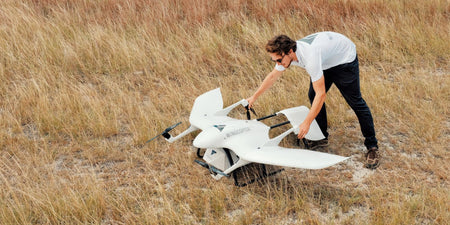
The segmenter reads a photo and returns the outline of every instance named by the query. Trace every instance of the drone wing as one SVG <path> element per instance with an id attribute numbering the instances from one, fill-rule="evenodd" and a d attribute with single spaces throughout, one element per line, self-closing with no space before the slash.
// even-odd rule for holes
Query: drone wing
<path id="1" fill-rule="evenodd" d="M 320 152 L 301 149 L 293 149 L 276 146 L 266 146 L 258 149 L 247 151 L 243 154 L 239 155 L 239 157 L 245 160 L 258 163 L 289 167 L 308 169 L 320 169 L 332 166 L 349 158 L 331 154 Z"/>
<path id="2" fill-rule="evenodd" d="M 214 125 L 218 121 L 226 120 L 226 117 L 214 117 L 214 114 L 219 111 L 223 110 L 223 102 L 221 93 L 220 88 L 215 89 L 205 93 L 196 98 L 191 112 L 189 120 L 192 125 L 202 130 Z"/>

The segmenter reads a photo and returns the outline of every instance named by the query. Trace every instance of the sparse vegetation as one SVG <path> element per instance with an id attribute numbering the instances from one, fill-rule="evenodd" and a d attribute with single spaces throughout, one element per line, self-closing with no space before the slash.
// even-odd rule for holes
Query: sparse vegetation
<path id="1" fill-rule="evenodd" d="M 0 8 L 0 224 L 447 224 L 450 220 L 449 163 L 450 115 L 449 111 L 450 95 L 450 6 L 447 0 L 363 0 L 270 1 L 222 0 L 173 0 L 167 1 L 135 0 L 2 0 Z M 383 156 L 381 165 L 375 172 L 362 167 L 363 143 L 356 117 L 335 88 L 330 90 L 327 100 L 331 133 L 329 152 L 352 157 L 349 161 L 327 169 L 314 171 L 290 169 L 261 183 L 242 188 L 234 187 L 231 180 L 214 181 L 204 169 L 193 163 L 195 155 L 189 137 L 171 145 L 161 139 L 143 146 L 146 140 L 177 121 L 185 122 L 176 131 L 187 127 L 189 113 L 196 95 L 221 86 L 226 105 L 250 96 L 273 66 L 264 50 L 265 41 L 282 32 L 296 39 L 325 29 L 343 33 L 356 43 L 360 61 L 362 94 L 372 110 Z M 256 102 L 255 108 L 260 115 L 266 115 L 288 107 L 310 104 L 307 99 L 308 75 L 300 67 L 287 70 L 277 85 Z"/>

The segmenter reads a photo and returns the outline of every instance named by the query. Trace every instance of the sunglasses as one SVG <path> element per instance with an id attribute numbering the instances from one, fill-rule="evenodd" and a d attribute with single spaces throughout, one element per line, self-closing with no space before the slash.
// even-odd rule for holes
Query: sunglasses
<path id="1" fill-rule="evenodd" d="M 282 54 L 284 55 L 280 58 L 275 60 L 271 59 L 271 61 L 281 63 L 284 58 L 286 55 L 287 54 Z"/>

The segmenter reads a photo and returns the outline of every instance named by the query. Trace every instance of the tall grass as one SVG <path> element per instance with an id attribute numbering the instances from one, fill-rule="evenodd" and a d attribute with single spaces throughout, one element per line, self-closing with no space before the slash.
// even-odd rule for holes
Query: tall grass
<path id="1" fill-rule="evenodd" d="M 3 0 L 0 4 L 0 224 L 399 224 L 445 224 L 449 219 L 449 117 L 450 5 L 446 0 L 392 1 L 377 0 L 259 1 L 234 0 L 228 1 L 184 0 L 155 1 L 132 0 Z M 160 139 L 143 146 L 146 140 L 177 121 L 184 121 L 178 130 L 186 128 L 193 101 L 199 94 L 221 86 L 225 106 L 250 96 L 273 66 L 264 50 L 266 41 L 281 32 L 297 39 L 311 33 L 326 30 L 343 33 L 356 43 L 360 61 L 362 94 L 372 111 L 383 157 L 381 166 L 375 172 L 362 168 L 363 141 L 356 118 L 336 89 L 332 88 L 327 97 L 330 131 L 330 152 L 353 157 L 347 162 L 328 169 L 313 171 L 290 169 L 266 181 L 243 188 L 236 188 L 230 180 L 215 181 L 193 162 L 195 155 L 189 137 L 171 145 Z M 254 105 L 260 116 L 290 107 L 309 104 L 306 93 L 309 83 L 308 75 L 301 68 L 292 68 Z"/>

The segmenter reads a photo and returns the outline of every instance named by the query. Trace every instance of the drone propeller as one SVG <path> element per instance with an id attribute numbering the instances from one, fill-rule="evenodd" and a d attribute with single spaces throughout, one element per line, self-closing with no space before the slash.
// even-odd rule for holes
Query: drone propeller
<path id="1" fill-rule="evenodd" d="M 247 119 L 250 120 L 251 119 L 250 110 L 256 117 L 257 115 L 254 109 L 253 108 L 249 108 L 248 104 L 246 107 L 245 105 L 245 107 L 247 111 L 246 114 L 247 112 Z"/>
<path id="2" fill-rule="evenodd" d="M 177 123 L 167 128 L 161 133 L 159 134 L 147 141 L 145 142 L 147 143 L 153 140 L 162 135 L 164 137 L 167 139 L 168 138 L 170 138 L 170 134 L 167 133 L 170 132 L 172 130 L 180 124 L 182 123 L 180 122 Z"/>

